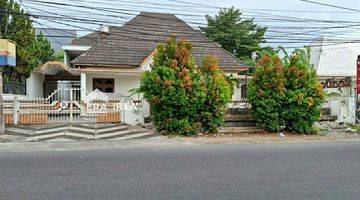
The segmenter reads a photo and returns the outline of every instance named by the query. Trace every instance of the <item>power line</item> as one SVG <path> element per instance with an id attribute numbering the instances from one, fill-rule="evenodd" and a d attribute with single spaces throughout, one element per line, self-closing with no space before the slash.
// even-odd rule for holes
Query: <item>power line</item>
<path id="1" fill-rule="evenodd" d="M 135 33 L 147 35 L 158 36 L 162 36 L 164 35 L 160 35 L 150 34 L 146 32 L 145 33 L 140 31 L 127 30 L 127 31 Z M 282 42 L 286 43 L 285 42 L 291 43 L 287 41 L 279 41 L 279 43 Z M 308 42 L 308 40 L 302 40 L 304 41 L 300 41 L 303 42 Z M 89 29 L 87 30 L 89 31 L 93 31 L 95 30 Z M 275 43 L 275 41 L 272 41 L 272 43 Z M 269 39 L 265 37 L 264 39 Z M 299 43 L 301 42 L 296 42 L 298 43 Z M 68 25 L 70 24 L 65 24 Z M 295 42 L 291 42 L 294 43 L 295 43 Z M 56 23 L 58 23 L 57 21 Z M 159 42 L 158 40 L 157 42 Z"/>
<path id="2" fill-rule="evenodd" d="M 342 20 L 322 20 L 302 18 L 298 18 L 286 16 L 274 15 L 269 14 L 270 18 L 264 18 L 271 21 L 282 22 L 297 22 L 306 23 L 310 22 L 329 23 L 347 23 L 351 25 L 332 27 L 320 27 L 315 31 L 322 31 L 330 29 L 342 29 L 350 27 L 357 27 L 359 24 L 359 22 L 346 21 Z M 77 23 L 101 25 L 106 20 L 95 20 L 91 18 L 83 19 L 64 15 L 61 17 L 52 17 L 57 21 L 53 23 L 58 23 L 59 20 L 66 21 L 73 23 Z M 111 13 L 115 13 L 127 15 L 133 15 L 133 12 L 138 12 L 138 10 L 126 9 L 125 14 L 124 13 L 124 8 L 122 12 L 117 9 L 102 7 L 93 7 L 89 8 L 86 6 L 81 8 L 91 9 L 97 11 L 103 11 Z M 289 38 L 292 35 L 298 36 L 301 35 L 309 35 L 311 34 L 296 33 L 277 31 L 273 31 L 269 30 L 268 32 L 278 33 L 289 34 Z M 54 5 L 53 2 L 40 1 L 32 0 L 33 1 L 27 0 L 33 2 L 40 2 L 44 3 L 48 5 Z M 65 6 L 69 7 L 74 5 L 68 4 L 56 4 L 56 6 Z M 195 17 L 194 15 L 189 15 L 185 14 L 182 16 Z M 154 24 L 149 24 L 143 28 L 145 28 L 153 25 Z M 266 13 L 258 13 L 256 14 L 267 15 Z M 44 19 L 49 18 L 49 16 L 43 16 Z M 137 33 L 141 34 L 141 30 Z M 95 31 L 90 29 L 89 31 Z M 78 4 L 74 7 L 79 6 Z M 149 35 L 154 35 L 153 33 Z M 79 5 L 82 6 L 84 5 Z M 83 11 L 78 11 L 81 12 Z"/>
<path id="3" fill-rule="evenodd" d="M 324 3 L 319 2 L 315 1 L 307 0 L 298 0 L 300 1 L 310 3 L 324 6 L 336 8 L 340 9 L 353 11 L 358 12 L 360 12 L 360 10 L 358 9 L 350 8 L 336 5 Z"/>

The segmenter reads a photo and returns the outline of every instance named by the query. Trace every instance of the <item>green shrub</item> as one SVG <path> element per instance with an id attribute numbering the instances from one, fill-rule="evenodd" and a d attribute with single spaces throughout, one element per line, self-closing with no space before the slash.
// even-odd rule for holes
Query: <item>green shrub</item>
<path id="1" fill-rule="evenodd" d="M 203 131 L 209 133 L 215 133 L 218 131 L 217 128 L 224 123 L 227 105 L 230 101 L 232 96 L 232 85 L 227 79 L 223 72 L 218 67 L 219 62 L 217 58 L 211 55 L 208 55 L 203 58 L 202 72 L 206 83 L 207 90 L 205 103 L 201 108 L 201 119 Z"/>
<path id="2" fill-rule="evenodd" d="M 147 72 L 142 76 L 139 91 L 143 93 L 146 100 L 149 102 L 151 111 L 157 131 L 167 134 L 172 134 L 193 135 L 201 130 L 201 120 L 199 112 L 201 106 L 204 104 L 206 96 L 206 86 L 200 70 L 195 64 L 195 60 L 192 55 L 192 44 L 184 40 L 177 42 L 175 37 L 170 37 L 166 43 L 158 46 L 157 50 L 151 70 Z"/>
<path id="3" fill-rule="evenodd" d="M 271 132 L 282 130 L 293 131 L 303 133 L 312 133 L 315 122 L 320 118 L 321 112 L 321 106 L 324 100 L 324 96 L 321 84 L 317 78 L 315 70 L 311 68 L 309 56 L 309 51 L 300 50 L 296 50 L 291 57 L 286 55 L 283 59 L 280 59 L 277 53 L 264 53 L 257 65 L 257 68 L 253 75 L 253 79 L 249 83 L 249 88 L 248 97 L 252 107 L 254 117 L 259 125 L 264 127 Z"/>
<path id="4" fill-rule="evenodd" d="M 284 95 L 285 90 L 284 85 L 285 84 L 283 68 L 280 58 L 277 54 L 269 54 L 265 53 L 260 60 L 257 65 L 256 71 L 254 72 L 253 77 L 249 82 L 248 87 L 248 99 L 251 104 L 253 117 L 257 120 L 257 124 L 264 127 L 267 130 L 272 132 L 281 130 L 285 124 L 283 118 L 281 117 L 282 113 L 282 107 L 281 103 L 284 99 Z"/>
<path id="5" fill-rule="evenodd" d="M 156 130 L 165 134 L 195 135 L 200 132 L 209 133 L 216 133 L 218 128 L 224 121 L 226 107 L 231 98 L 231 90 L 232 85 L 227 80 L 224 74 L 218 67 L 218 61 L 216 57 L 208 55 L 203 60 L 203 65 L 200 69 L 196 64 L 192 54 L 192 44 L 184 40 L 177 42 L 175 37 L 170 37 L 166 43 L 158 46 L 151 69 L 151 71 L 145 72 L 141 79 L 141 83 L 138 92 L 143 93 L 145 98 L 150 104 L 150 109 Z"/>
<path id="6" fill-rule="evenodd" d="M 314 132 L 314 123 L 319 120 L 321 113 L 321 106 L 324 101 L 324 95 L 321 84 L 316 75 L 316 71 L 311 67 L 310 60 L 310 51 L 296 50 L 291 57 L 287 56 L 284 59 L 284 70 L 286 94 L 283 103 L 283 118 L 286 119 L 285 122 L 286 129 L 290 131 L 294 131 L 302 133 L 310 133 Z"/>

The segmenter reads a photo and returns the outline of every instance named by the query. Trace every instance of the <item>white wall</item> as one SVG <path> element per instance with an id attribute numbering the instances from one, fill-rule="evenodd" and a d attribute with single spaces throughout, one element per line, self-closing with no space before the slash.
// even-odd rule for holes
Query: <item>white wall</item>
<path id="1" fill-rule="evenodd" d="M 129 89 L 138 88 L 140 85 L 140 74 L 118 74 L 114 75 L 110 74 L 86 74 L 86 90 L 89 92 L 93 91 L 93 78 L 114 78 L 115 80 L 114 90 L 115 92 L 113 93 L 116 93 L 124 95 L 130 95 Z"/>
<path id="2" fill-rule="evenodd" d="M 234 95 L 233 93 L 232 101 L 237 101 L 241 100 L 241 87 L 238 88 L 236 84 L 234 87 Z M 241 86 L 241 85 L 242 84 L 238 85 Z"/>
<path id="3" fill-rule="evenodd" d="M 151 56 L 150 56 L 142 63 L 141 68 L 141 69 L 145 71 L 149 71 L 151 69 L 151 65 L 153 62 L 153 58 L 155 57 Z"/>
<path id="4" fill-rule="evenodd" d="M 241 84 L 237 85 L 235 83 L 234 88 L 234 93 L 232 99 L 232 101 L 238 101 L 242 99 L 241 96 L 241 87 L 244 83 L 245 85 L 245 76 L 243 75 L 238 75 L 238 73 L 230 73 L 228 72 L 224 74 L 227 76 L 231 76 L 241 82 L 239 83 Z M 240 87 L 237 87 L 238 86 Z"/>
<path id="5" fill-rule="evenodd" d="M 350 87 L 345 87 L 341 88 L 342 92 L 342 93 L 337 89 L 339 88 L 326 88 L 323 90 L 327 93 L 335 93 L 338 95 L 336 96 L 327 96 L 326 99 L 325 104 L 322 106 L 325 107 L 330 108 L 331 112 L 331 115 L 334 115 L 338 117 L 337 122 L 346 122 L 355 123 L 355 116 L 356 110 L 355 105 L 356 99 L 355 95 L 356 79 L 355 77 L 352 77 Z M 320 78 L 320 80 L 326 80 L 324 78 Z"/>
<path id="6" fill-rule="evenodd" d="M 131 94 L 129 91 L 131 89 L 138 88 L 140 85 L 140 74 L 117 74 L 113 75 L 109 74 L 86 74 L 86 90 L 89 92 L 93 91 L 93 78 L 114 78 L 115 80 L 114 90 L 115 95 L 119 95 L 119 94 L 127 96 Z M 133 111 L 126 111 L 125 113 L 125 117 L 124 122 L 130 124 L 134 125 L 141 122 L 142 121 L 141 116 L 146 117 L 150 115 L 150 112 L 149 105 L 146 101 L 142 101 L 143 107 L 142 114 L 137 113 Z M 137 96 L 134 96 L 135 99 L 137 99 Z M 141 95 L 140 98 L 142 98 Z"/>
<path id="7" fill-rule="evenodd" d="M 346 122 L 355 123 L 355 97 L 327 97 L 324 106 L 330 108 L 331 112 L 331 115 L 337 116 L 338 117 L 337 122 Z"/>
<path id="8" fill-rule="evenodd" d="M 28 97 L 32 98 L 39 97 L 43 97 L 43 82 L 44 78 L 43 74 L 38 73 L 34 72 L 32 72 L 30 77 L 27 79 L 26 80 L 26 92 Z"/>

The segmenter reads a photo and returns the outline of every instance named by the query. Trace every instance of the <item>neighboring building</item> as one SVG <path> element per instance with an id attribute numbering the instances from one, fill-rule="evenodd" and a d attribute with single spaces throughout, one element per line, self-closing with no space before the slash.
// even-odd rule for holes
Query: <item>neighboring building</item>
<path id="1" fill-rule="evenodd" d="M 62 46 L 66 45 L 70 45 L 72 40 L 75 38 L 76 38 L 76 30 L 63 29 L 53 28 L 35 28 L 35 33 L 38 35 L 40 32 L 50 41 L 51 45 L 55 52 L 61 50 L 62 50 Z"/>
<path id="2" fill-rule="evenodd" d="M 324 87 L 324 90 L 327 94 L 325 106 L 331 108 L 332 115 L 338 116 L 338 122 L 355 122 L 355 110 L 356 96 L 355 92 L 356 86 L 356 79 L 357 71 L 356 66 L 358 55 L 360 55 L 360 43 L 351 43 L 333 44 L 328 41 L 332 41 L 325 37 L 321 37 L 310 44 L 311 50 L 311 61 L 317 71 L 317 75 Z"/>
<path id="3" fill-rule="evenodd" d="M 27 81 L 27 86 L 28 96 L 33 97 L 41 97 L 46 96 L 62 85 L 80 85 L 82 91 L 86 91 L 90 92 L 97 89 L 109 94 L 115 94 L 130 95 L 129 90 L 140 86 L 140 76 L 145 70 L 150 70 L 150 66 L 153 61 L 154 53 L 158 44 L 165 42 L 170 35 L 175 35 L 179 38 L 183 38 L 192 42 L 194 49 L 194 56 L 198 64 L 204 55 L 211 54 L 219 58 L 219 67 L 227 74 L 233 74 L 235 78 L 242 78 L 237 74 L 241 71 L 247 70 L 247 67 L 238 59 L 215 43 L 206 38 L 200 31 L 196 30 L 172 14 L 154 13 L 141 12 L 141 13 L 121 27 L 102 27 L 101 31 L 88 34 L 72 41 L 71 45 L 64 45 L 63 49 L 65 52 L 64 64 L 69 68 L 62 67 L 58 64 L 50 64 L 41 69 L 34 70 L 31 77 Z M 239 85 L 235 90 L 235 94 L 232 100 L 241 100 L 241 88 L 245 88 Z M 145 106 L 144 114 L 148 115 L 150 110 Z M 85 99 L 85 92 L 80 96 Z"/>

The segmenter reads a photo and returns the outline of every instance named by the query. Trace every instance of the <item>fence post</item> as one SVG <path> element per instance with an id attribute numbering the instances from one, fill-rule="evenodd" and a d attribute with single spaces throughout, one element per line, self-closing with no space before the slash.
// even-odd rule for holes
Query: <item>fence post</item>
<path id="1" fill-rule="evenodd" d="M 144 107 L 143 104 L 144 106 L 143 102 L 145 100 L 141 98 L 140 101 L 140 121 L 141 125 L 144 125 Z"/>
<path id="2" fill-rule="evenodd" d="M 121 107 L 120 111 L 121 115 L 120 114 L 121 118 L 120 121 L 122 122 L 120 123 L 125 123 L 125 111 L 126 113 L 124 106 L 125 108 L 124 102 L 125 104 L 124 100 L 124 96 L 121 95 Z"/>
<path id="3" fill-rule="evenodd" d="M 73 88 L 70 88 L 69 92 L 70 90 L 70 122 L 73 123 Z"/>
<path id="4" fill-rule="evenodd" d="M 14 125 L 18 125 L 19 117 L 19 110 L 20 106 L 19 104 L 19 100 L 17 96 L 15 96 L 13 102 L 13 123 Z"/>

